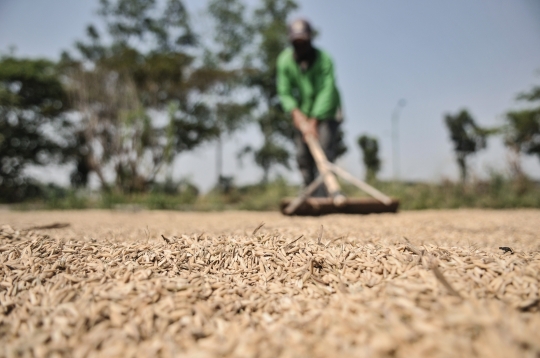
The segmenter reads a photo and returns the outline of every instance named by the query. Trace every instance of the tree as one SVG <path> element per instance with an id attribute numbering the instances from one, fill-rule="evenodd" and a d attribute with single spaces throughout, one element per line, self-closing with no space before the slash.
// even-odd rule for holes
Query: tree
<path id="1" fill-rule="evenodd" d="M 246 11 L 243 3 L 238 0 L 210 0 L 208 7 L 208 11 L 214 26 L 214 34 L 213 41 L 205 48 L 204 66 L 198 70 L 198 74 L 204 74 L 206 101 L 210 107 L 219 132 L 217 139 L 216 161 L 217 183 L 223 189 L 230 187 L 233 178 L 223 176 L 223 140 L 225 135 L 229 135 L 242 128 L 251 121 L 251 114 L 255 103 L 251 98 L 240 102 L 237 97 L 247 90 L 245 78 L 247 72 L 244 66 L 243 59 L 246 55 L 245 50 L 253 38 L 250 26 L 244 20 Z"/>
<path id="2" fill-rule="evenodd" d="M 363 161 L 366 171 L 366 180 L 369 181 L 376 179 L 377 173 L 380 171 L 381 163 L 379 156 L 379 147 L 377 138 L 366 135 L 362 135 L 357 138 L 357 142 L 362 152 L 363 156 Z"/>
<path id="3" fill-rule="evenodd" d="M 275 166 L 280 165 L 290 168 L 289 162 L 291 155 L 287 145 L 292 139 L 294 135 L 294 129 L 291 118 L 281 109 L 276 88 L 276 61 L 279 54 L 288 44 L 287 29 L 287 19 L 291 13 L 299 7 L 295 0 L 262 0 L 260 7 L 255 10 L 254 19 L 254 31 L 256 35 L 256 44 L 253 59 L 254 67 L 250 80 L 250 85 L 259 92 L 259 108 L 261 112 L 256 121 L 264 138 L 262 146 L 253 150 L 246 148 L 244 152 L 253 152 L 255 161 L 263 170 L 263 182 L 268 180 L 270 169 Z"/>
<path id="4" fill-rule="evenodd" d="M 519 159 L 519 154 L 522 153 L 529 155 L 536 155 L 540 160 L 540 86 L 535 86 L 530 91 L 518 95 L 517 100 L 524 101 L 530 103 L 536 103 L 537 107 L 514 111 L 509 111 L 506 115 L 505 142 L 506 146 L 510 148 L 515 155 L 515 159 L 511 164 L 514 175 L 523 175 Z"/>
<path id="5" fill-rule="evenodd" d="M 465 182 L 467 178 L 467 158 L 471 155 L 482 149 L 486 148 L 487 142 L 486 140 L 491 131 L 486 129 L 481 128 L 477 125 L 472 117 L 467 110 L 462 110 L 454 116 L 449 114 L 445 116 L 445 123 L 450 133 L 450 137 L 454 144 L 454 150 L 456 154 L 456 158 L 460 169 L 462 183 Z"/>
<path id="6" fill-rule="evenodd" d="M 62 86 L 57 66 L 49 60 L 16 58 L 12 56 L 0 57 L 0 200 L 10 202 L 22 200 L 29 194 L 28 190 L 32 187 L 31 182 L 24 175 L 24 169 L 29 165 L 44 165 L 54 162 L 62 162 L 64 152 L 69 145 L 66 131 L 68 124 L 63 114 L 68 110 L 67 96 Z"/>
<path id="7" fill-rule="evenodd" d="M 115 178 L 114 185 L 119 189 L 126 192 L 147 190 L 163 167 L 171 163 L 178 154 L 215 138 L 219 131 L 212 119 L 210 111 L 207 106 L 192 95 L 201 80 L 193 70 L 194 57 L 191 53 L 197 42 L 189 24 L 188 14 L 181 0 L 169 0 L 162 2 L 139 0 L 101 0 L 99 13 L 105 25 L 109 42 L 92 26 L 87 27 L 88 41 L 77 43 L 79 59 L 65 54 L 62 61 L 68 89 L 75 109 L 81 117 L 78 127 L 79 153 L 75 154 L 77 165 L 72 177 L 74 183 L 84 184 L 89 172 L 96 172 L 104 188 L 112 185 L 106 178 L 106 169 L 112 169 Z M 168 112 L 168 120 L 164 123 L 158 119 Z"/>

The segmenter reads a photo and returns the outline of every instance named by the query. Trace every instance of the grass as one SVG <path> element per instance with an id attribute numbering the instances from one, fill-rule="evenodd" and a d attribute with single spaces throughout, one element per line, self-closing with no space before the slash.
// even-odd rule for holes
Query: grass
<path id="1" fill-rule="evenodd" d="M 160 190 L 154 190 L 148 193 L 125 194 L 116 192 L 92 192 L 47 186 L 39 199 L 16 204 L 16 209 L 85 209 L 89 208 L 122 209 L 181 210 L 200 211 L 245 210 L 259 211 L 278 210 L 280 199 L 287 196 L 295 196 L 299 191 L 299 187 L 289 184 L 281 177 L 272 182 L 231 188 L 226 192 L 215 189 L 201 196 L 192 184 L 188 189 L 175 192 Z M 401 200 L 401 210 L 443 209 L 454 208 L 540 208 L 540 184 L 525 178 L 513 180 L 494 173 L 489 180 L 464 184 L 446 181 L 438 183 L 417 183 L 379 181 L 372 184 L 387 195 Z M 366 196 L 361 191 L 346 183 L 342 183 L 342 189 L 347 196 Z"/>
<path id="2" fill-rule="evenodd" d="M 378 187 L 389 195 L 401 199 L 401 209 L 406 210 L 460 208 L 492 208 L 496 209 L 513 208 L 540 208 L 540 184 L 526 179 L 510 180 L 498 175 L 493 175 L 490 180 L 464 184 L 446 181 L 437 184 L 415 183 L 410 184 L 404 183 L 381 183 Z"/>

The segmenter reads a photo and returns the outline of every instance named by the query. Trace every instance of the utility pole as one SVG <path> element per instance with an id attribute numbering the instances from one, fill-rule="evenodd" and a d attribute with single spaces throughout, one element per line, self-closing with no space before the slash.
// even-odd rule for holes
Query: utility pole
<path id="1" fill-rule="evenodd" d="M 219 187 L 221 183 L 221 179 L 223 174 L 223 150 L 222 135 L 221 132 L 217 138 L 216 153 L 216 168 L 217 184 L 215 184 Z"/>
<path id="2" fill-rule="evenodd" d="M 392 151 L 393 177 L 394 181 L 398 180 L 400 175 L 399 173 L 400 169 L 399 160 L 399 127 L 398 123 L 400 111 L 406 104 L 406 99 L 400 99 L 392 113 L 391 121 L 392 131 Z"/>

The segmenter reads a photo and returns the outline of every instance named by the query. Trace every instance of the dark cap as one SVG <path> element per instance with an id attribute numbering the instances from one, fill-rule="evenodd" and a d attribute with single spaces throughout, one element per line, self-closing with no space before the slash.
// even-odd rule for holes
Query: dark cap
<path id="1" fill-rule="evenodd" d="M 300 40 L 311 40 L 312 36 L 312 29 L 310 23 L 306 20 L 302 19 L 298 19 L 289 24 L 289 41 Z"/>

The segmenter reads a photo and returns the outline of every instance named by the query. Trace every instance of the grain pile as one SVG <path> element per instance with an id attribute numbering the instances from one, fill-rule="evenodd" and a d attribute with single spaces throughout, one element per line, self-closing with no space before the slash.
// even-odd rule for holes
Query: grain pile
<path id="1" fill-rule="evenodd" d="M 22 223 L 31 218 L 31 213 L 5 215 L 9 222 L 0 228 L 0 355 L 9 357 L 26 356 L 120 356 L 259 357 L 366 356 L 428 357 L 437 356 L 537 357 L 540 353 L 540 257 L 538 229 L 540 214 L 535 212 L 516 213 L 473 212 L 456 219 L 455 215 L 442 212 L 359 218 L 339 216 L 319 219 L 280 218 L 274 214 L 214 214 L 200 217 L 198 223 L 192 222 L 196 216 L 184 217 L 184 230 L 173 225 L 141 229 L 142 221 L 134 220 L 131 227 L 122 226 L 122 215 L 112 220 L 121 230 L 107 234 L 98 230 L 84 234 L 77 229 L 25 230 Z M 219 219 L 221 215 L 237 215 L 222 232 L 212 226 L 206 233 L 204 223 Z M 76 214 L 49 214 L 73 222 Z M 513 251 L 503 252 L 494 241 L 510 246 Z M 487 216 L 477 222 L 469 221 L 471 215 Z M 185 232 L 190 224 L 201 229 L 197 232 Z M 261 226 L 254 220 L 264 219 L 268 224 Z M 443 227 L 447 232 L 435 235 Z"/>

